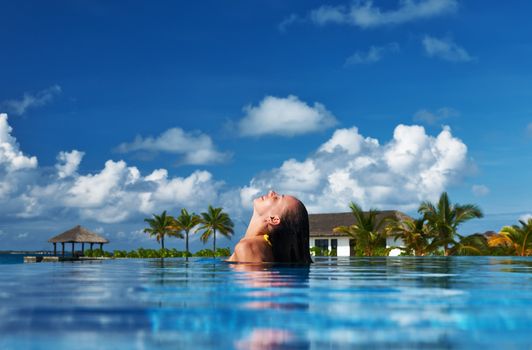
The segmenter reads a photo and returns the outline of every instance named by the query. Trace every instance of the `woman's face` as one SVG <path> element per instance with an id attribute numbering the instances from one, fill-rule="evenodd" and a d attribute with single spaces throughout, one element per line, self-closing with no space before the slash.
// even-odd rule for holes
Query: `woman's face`
<path id="1" fill-rule="evenodd" d="M 299 202 L 295 197 L 288 195 L 282 195 L 278 194 L 274 191 L 269 191 L 268 194 L 259 197 L 254 200 L 253 205 L 255 213 L 260 216 L 280 216 L 287 211 L 291 210 L 295 210 L 298 208 Z"/>

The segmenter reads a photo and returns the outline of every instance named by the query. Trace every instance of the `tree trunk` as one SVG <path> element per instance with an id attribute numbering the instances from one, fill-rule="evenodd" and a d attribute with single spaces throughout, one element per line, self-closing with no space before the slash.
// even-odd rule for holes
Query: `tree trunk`
<path id="1" fill-rule="evenodd" d="M 213 230 L 213 257 L 215 257 L 216 247 L 216 230 Z"/>
<path id="2" fill-rule="evenodd" d="M 164 244 L 164 234 L 161 239 L 161 243 L 163 251 L 165 249 Z"/>
<path id="3" fill-rule="evenodd" d="M 186 250 L 187 256 L 188 258 L 189 246 L 189 234 L 187 230 L 186 233 Z"/>

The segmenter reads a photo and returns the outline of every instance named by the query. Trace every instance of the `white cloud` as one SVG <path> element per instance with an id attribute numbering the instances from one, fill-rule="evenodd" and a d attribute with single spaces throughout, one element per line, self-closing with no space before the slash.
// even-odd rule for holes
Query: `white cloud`
<path id="1" fill-rule="evenodd" d="M 67 210 L 70 216 L 77 216 L 84 220 L 91 220 L 102 223 L 117 223 L 137 217 L 148 215 L 166 210 L 179 210 L 182 206 L 197 210 L 217 201 L 222 183 L 214 180 L 208 171 L 196 171 L 186 177 L 169 177 L 166 169 L 159 169 L 146 176 L 142 175 L 136 167 L 130 167 L 123 161 L 108 160 L 102 170 L 93 174 L 79 175 L 75 174 L 67 178 L 61 178 L 43 185 L 31 184 L 27 193 L 21 195 L 16 199 L 23 202 L 22 208 L 16 215 L 20 217 L 42 217 L 54 212 Z"/>
<path id="2" fill-rule="evenodd" d="M 185 177 L 170 177 L 166 169 L 158 169 L 145 176 L 134 166 L 129 166 L 123 161 L 108 160 L 102 170 L 87 174 L 78 174 L 78 167 L 83 157 L 83 153 L 75 150 L 70 152 L 60 152 L 56 166 L 57 175 L 50 176 L 48 169 L 37 168 L 37 157 L 27 157 L 21 152 L 15 139 L 11 134 L 12 130 L 7 121 L 7 115 L 0 116 L 0 217 L 11 217 L 40 219 L 57 218 L 80 219 L 103 223 L 116 223 L 144 216 L 167 209 L 179 210 L 182 206 L 195 210 L 204 210 L 207 205 L 218 201 L 222 182 L 214 180 L 208 171 L 196 171 Z"/>
<path id="3" fill-rule="evenodd" d="M 291 95 L 286 98 L 281 98 L 270 96 L 265 97 L 258 106 L 248 106 L 244 108 L 246 115 L 239 121 L 238 125 L 241 136 L 253 136 L 272 135 L 291 136 L 319 131 L 337 124 L 335 117 L 320 103 L 315 103 L 311 106 L 300 100 L 295 96 Z"/>
<path id="4" fill-rule="evenodd" d="M 328 141 L 319 146 L 314 154 L 303 160 L 287 159 L 278 168 L 256 175 L 245 188 L 226 188 L 223 182 L 216 180 L 210 172 L 198 170 L 184 176 L 170 176 L 166 169 L 157 169 L 147 174 L 121 160 L 108 160 L 102 169 L 83 174 L 77 169 L 82 159 L 81 153 L 63 152 L 58 156 L 57 174 L 50 174 L 49 168 L 37 168 L 37 159 L 31 167 L 9 170 L 9 161 L 0 164 L 0 185 L 6 182 L 9 189 L 0 198 L 0 218 L 21 221 L 27 219 L 49 222 L 50 218 L 71 222 L 79 221 L 97 228 L 103 224 L 106 232 L 132 232 L 144 223 L 141 219 L 164 210 L 176 213 L 183 207 L 196 212 L 204 211 L 209 204 L 220 205 L 235 219 L 235 223 L 245 228 L 251 206 L 251 199 L 270 188 L 301 197 L 311 212 L 345 211 L 350 200 L 356 200 L 365 207 L 373 206 L 397 209 L 412 209 L 425 199 L 435 200 L 448 185 L 458 180 L 466 164 L 467 148 L 460 140 L 452 136 L 450 129 L 446 127 L 436 136 L 427 135 L 423 127 L 399 125 L 395 130 L 393 139 L 380 145 L 376 139 L 362 136 L 356 127 L 336 130 Z M 11 130 L 6 119 L 3 128 L 11 138 L 9 144 L 24 157 L 10 134 Z M 117 234 L 116 239 L 128 240 Z"/>
<path id="5" fill-rule="evenodd" d="M 399 45 L 396 43 L 390 43 L 383 46 L 371 46 L 367 52 L 358 51 L 346 59 L 345 65 L 368 64 L 375 63 L 381 60 L 384 54 L 389 53 L 393 53 L 399 51 Z"/>
<path id="6" fill-rule="evenodd" d="M 302 199 L 311 212 L 346 211 L 349 201 L 357 201 L 365 207 L 376 206 L 382 209 L 390 208 L 407 210 L 415 208 L 421 200 L 435 200 L 448 185 L 459 179 L 467 163 L 467 147 L 463 142 L 453 136 L 450 129 L 446 126 L 436 137 L 428 135 L 423 127 L 400 125 L 395 128 L 393 140 L 381 145 L 376 139 L 361 136 L 356 127 L 336 130 L 330 140 L 324 143 L 313 155 L 302 161 L 291 159 L 287 161 L 280 167 L 261 174 L 253 178 L 249 185 L 241 189 L 241 197 L 243 204 L 252 196 L 272 188 L 284 192 L 291 193 Z"/>
<path id="7" fill-rule="evenodd" d="M 230 158 L 230 154 L 217 151 L 211 139 L 208 135 L 198 132 L 187 132 L 180 128 L 172 128 L 167 130 L 157 137 L 145 137 L 137 136 L 133 142 L 120 144 L 116 149 L 119 153 L 124 153 L 140 151 L 157 152 L 163 152 L 183 155 L 181 163 L 196 165 L 218 163 L 224 162 Z"/>
<path id="8" fill-rule="evenodd" d="M 434 37 L 429 36 L 425 36 L 422 41 L 426 54 L 430 57 L 434 57 L 453 62 L 469 62 L 475 59 L 463 48 L 454 43 L 450 38 L 443 39 L 439 39 Z"/>
<path id="9" fill-rule="evenodd" d="M 6 171 L 11 172 L 24 169 L 37 167 L 37 157 L 27 157 L 19 150 L 19 146 L 15 138 L 11 135 L 12 129 L 8 123 L 8 118 L 7 114 L 0 114 L 0 167 L 4 168 Z"/>
<path id="10" fill-rule="evenodd" d="M 372 1 L 356 1 L 349 6 L 330 6 L 326 5 L 312 11 L 309 16 L 311 21 L 319 25 L 323 25 L 331 23 L 342 24 L 347 24 L 363 28 L 371 28 L 386 25 L 395 25 L 409 22 L 417 20 L 430 18 L 454 12 L 458 9 L 458 4 L 456 0 L 425 0 L 421 1 L 405 0 L 401 0 L 397 8 L 393 10 L 384 11 L 379 8 L 374 6 Z"/>
<path id="11" fill-rule="evenodd" d="M 58 162 L 55 166 L 57 170 L 58 177 L 63 178 L 71 176 L 76 174 L 79 165 L 85 153 L 75 150 L 70 151 L 72 152 L 60 152 L 57 158 Z"/>
<path id="12" fill-rule="evenodd" d="M 25 113 L 30 108 L 42 106 L 52 101 L 55 96 L 59 95 L 63 91 L 59 85 L 54 85 L 46 89 L 40 91 L 34 94 L 29 93 L 25 93 L 22 99 L 18 100 L 7 100 L 3 101 L 0 105 L 8 110 L 7 111 L 15 115 L 21 115 Z"/>
<path id="13" fill-rule="evenodd" d="M 28 232 L 23 232 L 25 233 L 21 233 L 17 234 L 16 239 L 22 240 L 23 239 L 27 238 L 29 234 Z"/>
<path id="14" fill-rule="evenodd" d="M 301 18 L 296 14 L 292 14 L 286 18 L 280 23 L 279 22 L 278 28 L 281 32 L 285 32 L 288 26 L 289 26 L 297 22 L 301 21 Z"/>
<path id="15" fill-rule="evenodd" d="M 2 209 L 2 200 L 8 199 L 23 187 L 27 177 L 34 175 L 30 174 L 37 168 L 37 158 L 33 156 L 26 156 L 20 149 L 15 137 L 12 136 L 12 129 L 8 123 L 8 119 L 7 114 L 0 114 L 0 211 L 10 210 L 11 206 L 4 205 Z"/>
<path id="16" fill-rule="evenodd" d="M 347 8 L 343 6 L 336 6 L 324 5 L 310 12 L 310 19 L 315 23 L 320 25 L 324 25 L 330 23 L 339 23 L 337 24 L 349 23 L 349 17 L 347 13 Z"/>
<path id="17" fill-rule="evenodd" d="M 532 219 L 532 213 L 527 213 L 529 214 L 525 214 L 520 217 L 519 220 L 526 222 L 530 219 Z"/>
<path id="18" fill-rule="evenodd" d="M 471 189 L 473 194 L 478 197 L 480 197 L 488 195 L 490 193 L 490 189 L 487 186 L 483 185 L 473 185 Z"/>
<path id="19" fill-rule="evenodd" d="M 422 109 L 416 112 L 413 118 L 413 121 L 423 123 L 429 125 L 435 125 L 444 120 L 450 118 L 457 117 L 461 114 L 459 112 L 449 107 L 444 107 L 439 109 L 434 112 L 424 109 Z"/>
<path id="20" fill-rule="evenodd" d="M 319 151 L 325 152 L 332 153 L 337 149 L 345 151 L 350 155 L 353 155 L 359 153 L 364 143 L 374 146 L 378 146 L 378 140 L 369 138 L 364 139 L 364 137 L 358 133 L 358 127 L 353 127 L 349 129 L 337 129 L 334 133 L 332 137 L 319 148 Z"/>
<path id="21" fill-rule="evenodd" d="M 115 162 L 109 159 L 105 164 L 104 168 L 100 173 L 81 176 L 77 177 L 68 191 L 68 196 L 65 202 L 70 206 L 85 208 L 100 207 L 104 202 L 108 201 L 109 197 L 116 194 L 119 186 L 126 183 L 134 183 L 138 178 L 138 171 L 134 168 L 128 169 L 126 163 L 122 161 Z"/>

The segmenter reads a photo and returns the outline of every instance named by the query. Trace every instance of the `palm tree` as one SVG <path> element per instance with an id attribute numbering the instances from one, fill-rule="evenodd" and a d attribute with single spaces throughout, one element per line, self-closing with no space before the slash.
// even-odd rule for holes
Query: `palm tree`
<path id="1" fill-rule="evenodd" d="M 377 221 L 377 217 L 378 211 L 375 209 L 370 209 L 366 214 L 359 205 L 352 201 L 349 206 L 355 218 L 355 224 L 348 226 L 339 226 L 334 228 L 333 231 L 337 233 L 346 233 L 355 239 L 357 250 L 362 251 L 365 256 L 373 256 L 376 249 L 385 245 L 385 239 L 383 235 L 380 231 L 383 221 Z"/>
<path id="2" fill-rule="evenodd" d="M 188 257 L 189 249 L 189 232 L 195 227 L 200 224 L 201 220 L 200 216 L 199 216 L 194 213 L 189 214 L 187 209 L 183 208 L 179 217 L 174 220 L 174 224 L 176 231 L 185 231 L 185 250 Z"/>
<path id="3" fill-rule="evenodd" d="M 450 255 L 490 255 L 490 251 L 487 238 L 482 234 L 474 234 L 467 236 L 462 236 L 458 234 L 459 240 L 453 247 L 452 246 L 449 250 Z"/>
<path id="4" fill-rule="evenodd" d="M 523 220 L 519 220 L 520 226 L 516 225 L 506 226 L 501 229 L 501 232 L 490 237 L 488 241 L 489 246 L 494 247 L 506 247 L 513 253 L 518 256 L 527 256 L 532 255 L 532 218 L 529 218 L 526 222 Z"/>
<path id="5" fill-rule="evenodd" d="M 418 210 L 428 222 L 430 228 L 435 237 L 437 244 L 444 247 L 444 252 L 447 257 L 449 254 L 449 245 L 458 243 L 454 239 L 457 234 L 457 229 L 459 225 L 474 218 L 479 218 L 483 217 L 483 213 L 477 205 L 469 204 L 462 205 L 456 204 L 451 204 L 447 193 L 443 191 L 436 205 L 427 201 L 422 202 Z"/>
<path id="6" fill-rule="evenodd" d="M 144 221 L 148 223 L 150 227 L 145 229 L 144 228 L 144 232 L 156 237 L 157 241 L 161 243 L 161 248 L 165 250 L 164 244 L 164 240 L 165 236 L 175 236 L 179 238 L 183 238 L 182 234 L 178 231 L 176 231 L 173 225 L 174 219 L 173 217 L 166 214 L 166 210 L 160 215 L 152 214 L 153 218 L 146 218 Z"/>
<path id="7" fill-rule="evenodd" d="M 404 245 L 403 249 L 406 253 L 411 254 L 413 253 L 416 256 L 425 256 L 437 250 L 437 246 L 435 243 L 434 237 L 430 235 L 430 230 L 426 224 L 426 220 L 423 218 L 413 219 L 408 217 L 404 218 L 395 217 L 387 220 L 385 230 L 386 234 L 392 237 L 396 240 L 401 239 Z"/>
<path id="8" fill-rule="evenodd" d="M 200 225 L 199 230 L 202 231 L 201 239 L 203 243 L 206 243 L 211 235 L 213 235 L 213 255 L 216 251 L 216 232 L 218 232 L 224 236 L 229 238 L 233 233 L 233 229 L 234 225 L 232 221 L 227 213 L 223 212 L 223 208 L 215 208 L 209 205 L 207 212 L 201 213 L 201 221 Z"/>

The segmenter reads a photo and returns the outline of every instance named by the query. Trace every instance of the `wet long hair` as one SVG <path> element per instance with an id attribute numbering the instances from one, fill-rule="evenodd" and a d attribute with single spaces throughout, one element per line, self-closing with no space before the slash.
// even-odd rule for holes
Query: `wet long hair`
<path id="1" fill-rule="evenodd" d="M 306 264 L 312 263 L 309 248 L 309 222 L 308 213 L 302 202 L 298 200 L 298 204 L 297 209 L 288 211 L 283 214 L 281 218 L 281 223 L 269 234 L 272 247 L 273 258 L 275 262 L 283 263 Z"/>

